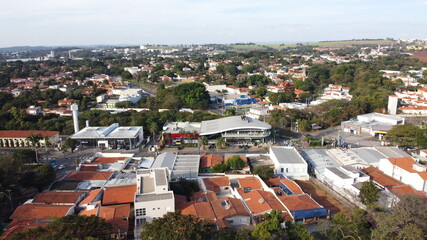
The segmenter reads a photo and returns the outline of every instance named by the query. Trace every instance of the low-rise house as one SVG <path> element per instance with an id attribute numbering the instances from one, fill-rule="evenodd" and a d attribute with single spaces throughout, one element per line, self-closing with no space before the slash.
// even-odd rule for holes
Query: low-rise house
<path id="1" fill-rule="evenodd" d="M 87 193 L 83 192 L 66 192 L 46 191 L 48 192 L 43 192 L 38 194 L 32 201 L 32 203 L 44 204 L 61 205 L 67 205 L 76 206 L 83 200 Z"/>
<path id="2" fill-rule="evenodd" d="M 222 163 L 224 161 L 222 156 L 213 154 L 204 154 L 200 156 L 200 172 L 203 173 L 211 173 L 211 169 L 214 165 Z"/>
<path id="3" fill-rule="evenodd" d="M 137 186 L 135 185 L 130 185 L 128 186 L 109 187 L 105 188 L 102 200 L 102 204 L 103 206 L 108 205 L 125 204 L 134 202 L 135 193 L 137 192 Z"/>
<path id="4" fill-rule="evenodd" d="M 202 178 L 201 184 L 200 184 L 202 188 L 206 191 L 210 191 L 214 192 L 218 195 L 224 195 L 231 194 L 231 189 L 230 180 L 228 177 L 224 176 L 225 177 L 214 177 Z"/>
<path id="5" fill-rule="evenodd" d="M 232 227 L 247 226 L 251 224 L 251 218 L 249 213 L 240 199 L 234 198 L 221 198 L 223 199 L 218 199 L 210 202 L 217 221 L 219 227 L 225 227 L 230 226 Z"/>
<path id="6" fill-rule="evenodd" d="M 41 107 L 39 106 L 30 106 L 30 107 L 26 109 L 26 113 L 29 115 L 38 116 L 43 114 L 43 111 Z"/>
<path id="7" fill-rule="evenodd" d="M 0 147 L 11 148 L 28 147 L 32 146 L 31 140 L 30 142 L 28 138 L 31 134 L 36 135 L 41 135 L 42 137 L 38 144 L 41 146 L 45 146 L 45 141 L 47 138 L 51 146 L 56 146 L 60 143 L 59 132 L 57 131 L 31 131 L 33 130 L 27 131 L 14 130 L 10 131 L 8 130 L 0 131 Z"/>
<path id="8" fill-rule="evenodd" d="M 413 187 L 417 190 L 427 193 L 427 175 L 426 166 L 416 162 L 412 157 L 405 157 L 401 158 L 386 158 L 380 160 L 379 170 L 383 171 L 386 174 L 400 181 Z"/>

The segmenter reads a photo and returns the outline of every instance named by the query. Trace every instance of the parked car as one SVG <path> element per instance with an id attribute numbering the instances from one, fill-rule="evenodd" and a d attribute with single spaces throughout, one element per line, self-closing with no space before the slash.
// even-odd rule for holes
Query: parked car
<path id="1" fill-rule="evenodd" d="M 61 165 L 57 168 L 60 170 L 64 169 L 65 167 L 65 165 Z"/>

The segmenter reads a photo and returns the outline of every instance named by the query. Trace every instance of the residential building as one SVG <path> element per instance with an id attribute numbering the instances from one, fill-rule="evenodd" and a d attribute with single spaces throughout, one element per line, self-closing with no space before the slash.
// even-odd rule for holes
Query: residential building
<path id="1" fill-rule="evenodd" d="M 250 107 L 249 112 L 246 113 L 246 116 L 254 119 L 261 120 L 265 120 L 266 117 L 270 116 L 270 112 L 268 108 L 251 108 Z"/>
<path id="2" fill-rule="evenodd" d="M 215 177 L 199 178 L 199 184 L 201 188 L 205 191 L 209 191 L 214 192 L 218 195 L 229 195 L 231 194 L 231 190 L 230 179 L 226 176 L 222 176 L 224 177 Z"/>
<path id="3" fill-rule="evenodd" d="M 210 201 L 210 204 L 216 217 L 217 223 L 219 227 L 234 227 L 247 226 L 251 224 L 251 217 L 249 213 L 240 199 L 227 197 L 227 198 L 218 199 L 216 200 Z"/>
<path id="4" fill-rule="evenodd" d="M 200 173 L 210 173 L 211 171 L 211 167 L 217 164 L 219 164 L 223 162 L 224 160 L 222 156 L 213 154 L 204 154 L 200 156 Z"/>
<path id="5" fill-rule="evenodd" d="M 394 125 L 401 125 L 405 123 L 405 119 L 401 117 L 394 115 L 389 115 L 378 113 L 367 113 L 369 114 L 358 115 L 356 119 L 352 119 L 348 121 L 341 122 L 341 127 L 342 131 L 351 133 L 357 135 L 364 135 L 379 136 L 380 140 Z"/>
<path id="6" fill-rule="evenodd" d="M 410 185 L 417 190 L 427 193 L 427 170 L 426 172 L 427 167 L 417 162 L 411 157 L 404 157 L 402 158 L 385 158 L 380 160 L 379 170 L 383 171 L 386 174 L 406 184 Z"/>
<path id="7" fill-rule="evenodd" d="M 175 211 L 175 204 L 173 192 L 169 190 L 168 177 L 168 172 L 166 168 L 159 168 L 155 169 L 137 170 L 137 192 L 134 199 L 135 219 L 135 236 L 140 236 L 141 232 L 141 226 L 147 222 L 152 223 L 153 219 L 162 217 L 165 213 Z"/>
<path id="8" fill-rule="evenodd" d="M 30 107 L 26 109 L 26 113 L 29 115 L 38 116 L 43 114 L 43 111 L 41 107 L 37 106 L 30 106 Z"/>

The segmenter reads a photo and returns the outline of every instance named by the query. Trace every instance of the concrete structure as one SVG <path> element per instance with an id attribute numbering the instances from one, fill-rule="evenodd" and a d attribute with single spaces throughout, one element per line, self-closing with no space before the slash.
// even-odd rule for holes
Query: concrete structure
<path id="1" fill-rule="evenodd" d="M 305 180 L 309 180 L 308 169 L 308 164 L 304 159 L 297 151 L 294 147 L 270 147 L 269 153 L 270 157 L 273 161 L 275 166 L 275 172 L 282 174 L 291 179 Z"/>
<path id="2" fill-rule="evenodd" d="M 140 236 L 142 230 L 141 226 L 146 223 L 151 223 L 154 218 L 159 218 L 168 212 L 172 212 L 175 211 L 174 192 L 169 190 L 168 177 L 168 171 L 164 168 L 155 169 L 139 170 L 137 172 L 137 192 L 134 200 L 135 222 L 135 236 Z"/>
<path id="3" fill-rule="evenodd" d="M 251 118 L 259 120 L 263 120 L 270 115 L 269 110 L 268 108 L 250 108 L 249 112 L 246 113 L 246 116 Z"/>
<path id="4" fill-rule="evenodd" d="M 404 157 L 402 158 L 385 158 L 380 161 L 379 169 L 389 176 L 390 176 L 406 184 L 410 185 L 417 190 L 427 193 L 427 167 L 418 163 L 411 157 Z"/>
<path id="5" fill-rule="evenodd" d="M 390 95 L 392 96 L 389 96 L 388 103 L 388 114 L 395 115 L 397 114 L 398 98 L 398 97 L 394 95 Z"/>
<path id="6" fill-rule="evenodd" d="M 72 111 L 73 121 L 74 129 L 75 133 L 78 133 L 79 131 L 79 126 L 78 117 L 79 113 L 78 110 L 78 106 L 75 102 L 74 104 L 72 104 L 70 108 Z"/>
<path id="7" fill-rule="evenodd" d="M 166 122 L 163 127 L 163 134 L 162 136 L 164 140 L 164 145 L 172 145 L 193 144 L 198 144 L 199 133 L 201 124 L 200 122 Z"/>
<path id="8" fill-rule="evenodd" d="M 158 155 L 151 167 L 152 168 L 168 168 L 168 173 L 171 179 L 185 178 L 186 179 L 196 179 L 198 175 L 200 160 L 200 155 L 180 155 L 168 152 Z"/>
<path id="9" fill-rule="evenodd" d="M 142 143 L 143 139 L 143 127 L 137 126 L 126 126 L 120 127 L 118 123 L 114 123 L 108 127 L 93 126 L 87 126 L 83 129 L 72 135 L 71 138 L 77 140 L 80 145 L 95 147 L 115 149 L 133 149 L 137 147 Z"/>
<path id="10" fill-rule="evenodd" d="M 342 131 L 352 133 L 358 135 L 364 135 L 379 136 L 381 140 L 383 135 L 387 133 L 392 127 L 396 125 L 400 125 L 405 123 L 405 119 L 401 117 L 392 115 L 388 115 L 379 113 L 367 113 L 369 114 L 358 115 L 356 119 L 352 119 L 348 121 L 341 122 L 341 127 Z"/>
<path id="11" fill-rule="evenodd" d="M 39 135 L 43 138 L 37 143 L 40 146 L 46 146 L 45 138 L 47 138 L 51 146 L 57 147 L 60 143 L 59 132 L 57 131 L 24 131 L 14 130 L 10 131 L 4 130 L 0 132 L 0 147 L 8 148 L 33 147 L 31 141 L 27 138 L 31 135 Z"/>

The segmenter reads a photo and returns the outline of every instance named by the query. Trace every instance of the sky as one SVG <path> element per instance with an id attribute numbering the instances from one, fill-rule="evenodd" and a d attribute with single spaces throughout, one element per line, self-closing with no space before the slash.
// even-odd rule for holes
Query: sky
<path id="1" fill-rule="evenodd" d="M 192 44 L 254 42 L 260 43 L 281 42 L 309 42 L 330 40 L 371 39 L 391 37 L 397 39 L 427 39 L 427 0 L 271 0 L 110 0 L 1 0 L 0 17 L 0 47 L 21 46 L 56 46 L 113 44 Z"/>

